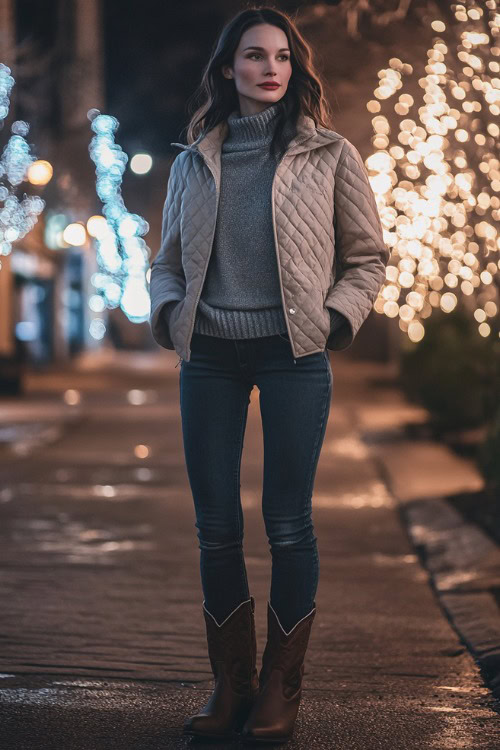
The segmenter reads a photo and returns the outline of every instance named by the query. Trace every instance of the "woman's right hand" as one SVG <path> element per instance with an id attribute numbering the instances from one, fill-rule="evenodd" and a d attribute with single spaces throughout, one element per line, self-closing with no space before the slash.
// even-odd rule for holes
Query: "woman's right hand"
<path id="1" fill-rule="evenodd" d="M 168 325 L 169 327 L 169 322 L 171 314 L 174 308 L 179 304 L 179 300 L 172 300 L 164 305 L 161 310 L 161 315 L 162 319 L 167 327 L 167 330 L 169 330 Z"/>

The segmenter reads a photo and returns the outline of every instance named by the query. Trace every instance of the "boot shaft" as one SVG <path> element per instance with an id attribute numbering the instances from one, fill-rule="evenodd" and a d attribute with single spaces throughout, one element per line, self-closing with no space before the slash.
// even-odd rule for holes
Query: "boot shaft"
<path id="1" fill-rule="evenodd" d="M 256 662 L 255 598 L 251 598 L 237 606 L 220 625 L 203 604 L 203 609 L 206 627 L 208 651 L 211 666 L 214 677 L 217 683 L 224 675 L 230 682 L 234 691 L 243 693 L 258 686 Z"/>
<path id="2" fill-rule="evenodd" d="M 292 694 L 298 690 L 301 684 L 304 671 L 304 661 L 309 642 L 312 625 L 316 614 L 316 609 L 315 605 L 309 614 L 300 620 L 288 634 L 283 629 L 276 613 L 268 601 L 268 635 L 262 661 L 262 666 L 259 677 L 261 689 L 269 678 L 273 670 L 279 670 L 283 676 L 283 685 L 286 692 Z"/>

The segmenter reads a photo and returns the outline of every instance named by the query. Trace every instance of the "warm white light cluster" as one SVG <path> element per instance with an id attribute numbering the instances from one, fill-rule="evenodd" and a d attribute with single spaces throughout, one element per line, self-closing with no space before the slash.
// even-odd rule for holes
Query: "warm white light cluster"
<path id="1" fill-rule="evenodd" d="M 12 243 L 22 238 L 33 228 L 45 206 L 45 201 L 39 197 L 25 194 L 21 201 L 15 194 L 15 188 L 25 180 L 30 165 L 35 161 L 35 157 L 30 154 L 30 147 L 25 138 L 29 131 L 29 124 L 23 121 L 14 121 L 11 126 L 11 135 L 0 157 L 0 204 L 4 204 L 0 208 L 0 256 L 9 255 L 12 249 Z M 9 112 L 10 104 L 10 94 L 15 82 L 9 67 L 0 63 L 0 130 Z"/>
<path id="2" fill-rule="evenodd" d="M 92 275 L 92 283 L 103 298 L 107 308 L 120 307 L 132 322 L 139 323 L 148 320 L 150 311 L 150 301 L 146 275 L 149 268 L 150 250 L 142 238 L 149 230 L 149 225 L 141 216 L 127 212 L 121 193 L 121 184 L 128 157 L 114 140 L 114 134 L 120 124 L 115 117 L 100 114 L 95 109 L 88 114 L 92 121 L 91 127 L 95 134 L 89 146 L 89 153 L 96 166 L 96 185 L 97 193 L 103 204 L 103 222 L 94 221 L 94 227 L 88 231 L 95 237 L 100 272 Z M 95 298 L 90 298 L 95 308 Z"/>
<path id="3" fill-rule="evenodd" d="M 425 335 L 424 322 L 436 307 L 448 313 L 456 307 L 460 297 L 473 315 L 482 336 L 500 337 L 500 238 L 498 232 L 500 213 L 500 162 L 498 157 L 500 100 L 500 47 L 498 43 L 500 17 L 492 0 L 485 9 L 472 3 L 454 5 L 456 20 L 464 25 L 463 30 L 447 29 L 443 21 L 433 21 L 432 30 L 440 34 L 429 51 L 425 74 L 417 81 L 423 92 L 423 102 L 418 108 L 411 94 L 400 93 L 389 117 L 381 113 L 381 102 L 392 100 L 403 87 L 403 76 L 413 75 L 413 67 L 396 58 L 390 60 L 388 69 L 379 72 L 379 85 L 367 107 L 374 114 L 372 143 L 376 150 L 366 161 L 380 214 L 386 243 L 391 249 L 391 260 L 386 269 L 386 280 L 375 303 L 375 311 L 399 320 L 399 326 L 415 343 Z M 398 134 L 389 137 L 394 115 L 400 118 Z"/>

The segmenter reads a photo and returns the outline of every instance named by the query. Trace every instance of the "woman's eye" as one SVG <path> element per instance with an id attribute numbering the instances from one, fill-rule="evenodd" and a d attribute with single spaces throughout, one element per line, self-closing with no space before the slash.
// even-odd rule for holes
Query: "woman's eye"
<path id="1" fill-rule="evenodd" d="M 249 58 L 256 56 L 260 56 L 259 53 L 251 53 L 249 56 Z M 285 60 L 285 61 L 289 59 L 287 55 L 281 55 L 280 57 L 284 58 Z"/>

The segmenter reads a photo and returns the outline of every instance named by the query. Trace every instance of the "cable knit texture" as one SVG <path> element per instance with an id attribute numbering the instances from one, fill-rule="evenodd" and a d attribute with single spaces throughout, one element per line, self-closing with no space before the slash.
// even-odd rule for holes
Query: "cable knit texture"
<path id="1" fill-rule="evenodd" d="M 271 154 L 270 147 L 282 104 L 278 102 L 257 114 L 242 117 L 234 110 L 228 117 L 228 134 L 221 147 L 221 185 L 214 241 L 205 279 L 196 314 L 194 332 L 225 338 L 240 339 L 273 335 L 287 331 L 280 290 L 279 275 L 272 222 L 272 183 L 277 163 Z M 345 316 L 330 308 L 331 334 L 346 322 Z M 165 304 L 162 313 L 166 326 L 177 301 Z"/>

